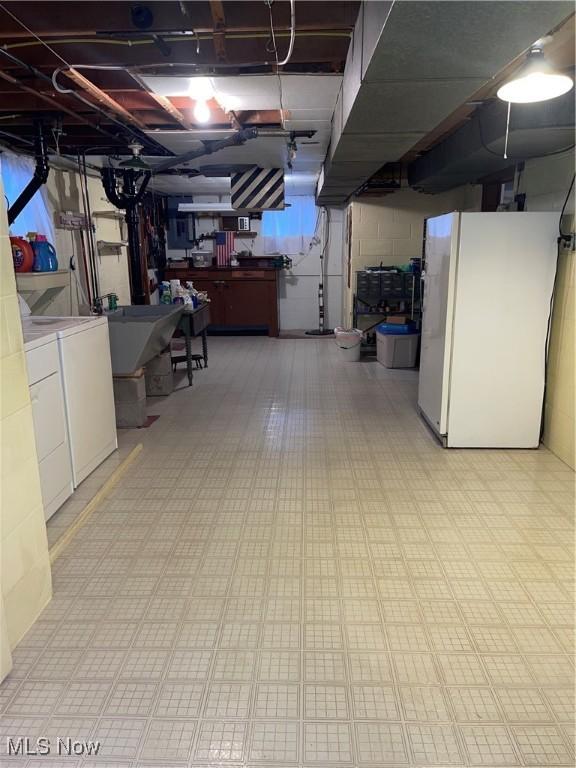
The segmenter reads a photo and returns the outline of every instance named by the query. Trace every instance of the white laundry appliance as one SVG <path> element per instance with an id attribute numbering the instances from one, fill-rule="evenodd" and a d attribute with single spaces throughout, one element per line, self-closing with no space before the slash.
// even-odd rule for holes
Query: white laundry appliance
<path id="1" fill-rule="evenodd" d="M 28 332 L 25 325 L 24 332 L 24 347 L 27 364 L 29 385 L 42 496 L 45 518 L 49 519 L 73 492 L 71 459 L 67 431 L 64 399 L 56 334 L 47 330 Z"/>
<path id="2" fill-rule="evenodd" d="M 70 451 L 74 488 L 78 486 L 105 458 L 117 448 L 113 387 L 107 317 L 60 317 L 30 316 L 23 319 L 23 327 L 28 334 L 36 332 L 49 331 L 56 335 L 64 397 L 68 439 Z"/>
<path id="3" fill-rule="evenodd" d="M 539 443 L 545 379 L 546 346 L 557 257 L 558 214 L 530 212 L 449 213 L 426 221 L 422 333 L 418 401 L 422 415 L 446 447 L 501 448 L 536 448 Z"/>

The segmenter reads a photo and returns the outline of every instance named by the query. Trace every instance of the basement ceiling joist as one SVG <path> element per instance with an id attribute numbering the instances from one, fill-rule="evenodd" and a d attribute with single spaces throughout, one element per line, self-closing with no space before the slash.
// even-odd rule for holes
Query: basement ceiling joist
<path id="1" fill-rule="evenodd" d="M 130 7 L 136 3 L 120 2 L 107 2 L 103 14 L 103 3 L 83 0 L 78 6 L 81 12 L 71 11 L 71 2 L 5 2 L 4 6 L 13 11 L 29 27 L 42 37 L 56 37 L 64 33 L 68 35 L 87 35 L 111 33 L 133 34 L 135 30 L 130 18 Z M 143 3 L 150 8 L 154 16 L 154 31 L 162 34 L 191 28 L 199 32 L 212 32 L 214 25 L 213 11 L 210 2 L 202 0 L 167 1 L 157 0 Z M 297 3 L 297 29 L 351 29 L 356 19 L 359 3 L 339 0 L 330 3 L 329 12 L 324 0 L 308 0 Z M 261 0 L 243 1 L 223 2 L 227 31 L 255 31 L 267 29 L 269 21 L 268 6 Z M 290 8 L 288 0 L 275 3 L 274 12 L 275 27 L 285 31 L 290 29 Z M 14 20 L 7 19 L 1 23 L 5 37 L 24 38 L 28 36 Z"/>
<path id="2" fill-rule="evenodd" d="M 348 55 L 342 87 L 334 115 L 330 147 L 319 183 L 318 200 L 325 204 L 342 204 L 385 163 L 397 161 L 482 86 L 535 41 L 572 14 L 574 5 L 569 2 L 504 2 L 431 2 L 364 3 L 361 9 Z"/>
<path id="3" fill-rule="evenodd" d="M 138 29 L 131 14 L 136 3 L 120 0 L 113 2 L 5 2 L 0 7 L 0 69 L 11 81 L 0 80 L 0 140 L 9 146 L 22 149 L 31 136 L 33 121 L 39 117 L 52 127 L 55 120 L 61 121 L 60 149 L 76 151 L 86 138 L 88 151 L 97 151 L 104 144 L 101 134 L 106 133 L 106 142 L 124 149 L 135 136 L 146 145 L 146 153 L 165 154 L 166 150 L 155 142 L 153 132 L 197 127 L 192 115 L 194 104 L 186 96 L 170 102 L 160 93 L 151 93 L 142 76 L 185 76 L 276 72 L 275 57 L 270 47 L 270 20 L 268 6 L 261 0 L 245 2 L 174 1 L 145 3 L 154 16 L 150 29 Z M 337 73 L 343 71 L 351 33 L 360 3 L 355 0 L 331 2 L 301 2 L 297 4 L 295 50 L 281 73 Z M 281 125 L 280 112 L 249 106 L 245 114 L 224 113 L 216 103 L 211 105 L 216 126 L 237 128 L 241 125 Z M 286 0 L 276 0 L 271 10 L 280 56 L 288 46 L 290 34 L 290 3 Z M 51 83 L 53 73 L 67 64 L 112 67 L 106 70 L 80 68 L 72 81 L 63 70 L 56 77 L 58 88 Z M 293 116 L 295 131 L 310 117 L 305 113 Z M 71 89 L 88 100 L 85 104 L 58 89 Z M 94 129 L 90 135 L 77 127 L 87 123 Z M 220 48 L 214 46 L 214 36 L 219 36 Z"/>

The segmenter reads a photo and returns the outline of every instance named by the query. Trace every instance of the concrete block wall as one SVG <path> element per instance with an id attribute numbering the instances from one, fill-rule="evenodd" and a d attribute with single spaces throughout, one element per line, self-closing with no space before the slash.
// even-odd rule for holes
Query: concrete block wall
<path id="1" fill-rule="evenodd" d="M 32 625 L 51 598 L 51 573 L 39 475 L 21 323 L 13 268 L 4 195 L 0 179 L 0 445 L 0 542 L 1 564 L 0 613 L 0 680 L 8 673 L 11 665 L 10 653 Z"/>
<path id="2" fill-rule="evenodd" d="M 345 245 L 344 295 L 344 320 L 347 325 L 352 323 L 352 299 L 355 288 L 355 272 L 377 264 L 390 265 L 406 263 L 413 257 L 421 257 L 425 218 L 454 210 L 480 210 L 482 189 L 478 186 L 466 186 L 438 195 L 426 195 L 407 188 L 383 197 L 358 199 L 350 204 L 351 226 L 351 241 Z"/>

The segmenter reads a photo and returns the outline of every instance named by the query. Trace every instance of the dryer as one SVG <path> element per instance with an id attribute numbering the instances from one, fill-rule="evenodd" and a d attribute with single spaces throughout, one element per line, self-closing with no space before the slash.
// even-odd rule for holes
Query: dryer
<path id="1" fill-rule="evenodd" d="M 64 399 L 74 487 L 78 486 L 117 446 L 113 386 L 107 317 L 63 317 L 29 316 L 22 321 L 28 333 L 40 331 L 55 333 L 57 340 Z"/>

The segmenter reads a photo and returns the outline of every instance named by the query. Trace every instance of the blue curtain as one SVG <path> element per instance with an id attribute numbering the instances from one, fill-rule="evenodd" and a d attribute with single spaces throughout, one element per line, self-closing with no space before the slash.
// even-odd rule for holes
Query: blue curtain
<path id="1" fill-rule="evenodd" d="M 54 227 L 51 209 L 45 184 L 36 193 L 10 227 L 10 234 L 25 237 L 29 231 L 45 235 L 50 242 L 54 243 Z M 4 189 L 4 193 L 8 201 L 8 205 L 12 205 L 33 176 L 35 166 L 35 162 L 32 158 L 3 151 L 0 157 L 0 168 Z"/>
<path id="2" fill-rule="evenodd" d="M 310 241 L 314 234 L 318 210 L 313 196 L 295 196 L 286 198 L 285 202 L 291 206 L 281 211 L 263 211 L 261 232 L 264 242 L 264 252 L 268 254 L 281 253 L 291 255 L 308 252 Z"/>

